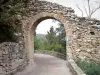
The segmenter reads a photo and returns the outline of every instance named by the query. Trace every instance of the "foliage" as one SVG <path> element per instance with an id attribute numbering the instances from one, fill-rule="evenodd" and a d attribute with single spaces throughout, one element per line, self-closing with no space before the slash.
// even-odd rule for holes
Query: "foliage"
<path id="1" fill-rule="evenodd" d="M 29 0 L 0 0 L 0 42 L 9 41 L 16 40 L 12 37 L 14 37 L 14 33 L 16 32 L 20 32 L 21 30 L 21 21 L 20 20 L 21 16 L 25 15 L 24 16 L 26 15 L 26 10 L 27 4 Z"/>
<path id="2" fill-rule="evenodd" d="M 47 44 L 45 47 L 47 50 L 61 52 L 57 50 L 61 49 L 61 45 L 57 43 L 53 43 L 51 44 Z"/>
<path id="3" fill-rule="evenodd" d="M 89 61 L 83 60 L 85 61 L 77 61 L 78 66 L 87 74 L 85 75 L 100 75 L 100 63 L 97 63 L 93 61 Z"/>
<path id="4" fill-rule="evenodd" d="M 37 36 L 34 36 L 34 41 L 35 45 L 34 43 L 34 49 L 37 50 L 39 45 L 38 44 L 38 40 Z"/>
<path id="5" fill-rule="evenodd" d="M 45 34 L 36 34 L 36 36 L 35 37 L 37 38 L 37 41 L 36 42 L 38 42 L 38 43 L 34 43 L 34 46 L 35 44 L 38 44 L 38 48 L 37 48 L 38 50 L 45 50 L 45 48 L 47 43 L 47 39 L 46 39 Z M 36 39 L 34 38 L 35 41 Z M 36 48 L 35 49 L 36 49 Z"/>
<path id="6" fill-rule="evenodd" d="M 38 46 L 38 50 L 49 50 L 49 51 L 55 51 L 61 53 L 65 55 L 66 54 L 66 44 L 65 45 L 66 41 L 65 41 L 65 33 L 64 33 L 64 27 L 63 26 L 59 26 L 59 28 L 57 28 L 55 31 L 54 29 L 53 26 L 50 28 L 50 31 L 47 32 L 47 34 L 44 36 L 42 35 L 43 37 L 37 36 L 38 39 L 38 41 L 36 41 L 36 39 L 34 39 L 35 41 L 38 42 L 38 45 L 37 45 L 37 43 L 34 43 L 35 47 L 36 47 L 36 45 Z M 58 30 L 58 29 L 60 29 Z M 63 29 L 63 31 L 62 30 Z M 60 27 L 61 27 L 61 28 Z M 39 35 L 39 34 L 38 34 Z M 36 48 L 35 49 L 36 49 Z"/>
<path id="7" fill-rule="evenodd" d="M 60 23 L 58 25 L 60 26 L 57 28 L 56 29 L 58 41 L 59 45 L 60 43 L 62 47 L 61 49 L 61 53 L 67 54 L 66 53 L 66 34 L 64 29 L 64 25 Z"/>
<path id="8" fill-rule="evenodd" d="M 53 26 L 49 29 L 51 30 L 47 33 L 46 38 L 48 42 L 47 47 L 46 45 L 47 50 L 51 50 L 56 51 L 60 49 L 61 49 L 61 44 L 58 43 L 58 39 L 56 33 L 56 32 L 53 27 Z"/>
<path id="9" fill-rule="evenodd" d="M 17 25 L 21 22 L 20 21 L 17 16 L 20 15 L 24 15 L 26 9 L 25 8 L 26 4 L 26 0 L 1 0 L 0 3 L 0 24 L 5 25 Z"/>
<path id="10" fill-rule="evenodd" d="M 47 39 L 49 44 L 57 43 L 56 42 L 57 38 L 56 33 L 54 30 L 53 26 L 49 29 L 51 30 L 47 32 L 46 39 Z"/>
<path id="11" fill-rule="evenodd" d="M 4 41 L 8 42 L 6 41 L 16 41 L 14 37 L 14 35 L 15 29 L 11 26 L 5 26 L 7 25 L 3 26 L 5 25 L 0 25 L 0 43 L 4 42 Z"/>

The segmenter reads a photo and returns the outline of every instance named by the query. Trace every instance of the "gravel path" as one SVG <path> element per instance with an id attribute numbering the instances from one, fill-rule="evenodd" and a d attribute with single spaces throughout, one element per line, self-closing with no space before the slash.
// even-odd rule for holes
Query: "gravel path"
<path id="1" fill-rule="evenodd" d="M 27 71 L 23 73 L 17 74 L 18 75 L 72 75 L 69 69 L 66 64 L 66 61 L 55 57 L 53 56 L 41 54 L 35 54 L 34 58 L 35 64 L 34 68 L 28 72 Z"/>

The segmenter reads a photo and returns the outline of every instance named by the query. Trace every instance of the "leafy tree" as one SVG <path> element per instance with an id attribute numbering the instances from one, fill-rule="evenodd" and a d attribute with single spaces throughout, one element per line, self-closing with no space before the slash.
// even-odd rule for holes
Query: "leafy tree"
<path id="1" fill-rule="evenodd" d="M 13 35 L 15 38 L 14 33 L 16 32 L 20 32 L 21 30 L 21 23 L 20 19 L 22 19 L 20 17 L 24 16 L 22 15 L 26 16 L 25 13 L 26 15 L 27 5 L 29 0 L 0 0 L 0 40 L 3 40 L 1 41 L 0 42 L 9 41 L 10 41 L 14 40 Z"/>
<path id="2" fill-rule="evenodd" d="M 55 43 L 57 38 L 56 36 L 56 32 L 54 30 L 53 26 L 49 29 L 51 30 L 47 32 L 46 39 L 47 39 L 49 44 Z"/>
<path id="3" fill-rule="evenodd" d="M 51 30 L 47 32 L 46 38 L 48 42 L 47 46 L 46 44 L 46 49 L 50 50 L 55 51 L 59 50 L 61 47 L 62 46 L 58 43 L 58 39 L 56 33 L 56 32 L 53 27 L 53 26 L 49 29 Z"/>
<path id="4" fill-rule="evenodd" d="M 56 29 L 58 41 L 59 45 L 60 43 L 62 48 L 58 51 L 60 51 L 62 53 L 66 54 L 66 35 L 64 27 L 64 25 L 60 23 L 58 25 L 60 26 L 57 28 Z"/>
<path id="5" fill-rule="evenodd" d="M 26 8 L 26 0 L 1 0 L 0 3 L 0 24 L 7 25 L 17 25 L 21 22 L 20 21 L 17 16 L 20 15 L 26 15 L 24 14 L 26 9 L 25 6 Z"/>
<path id="6" fill-rule="evenodd" d="M 17 41 L 14 34 L 15 30 L 12 26 L 2 25 L 0 25 L 0 43 L 4 42 L 7 41 L 5 42 L 11 41 L 16 42 Z"/>
<path id="7" fill-rule="evenodd" d="M 39 50 L 46 50 L 47 48 L 47 47 L 48 42 L 45 36 L 45 34 L 43 35 L 42 33 L 42 37 L 40 34 L 41 37 L 37 36 L 38 38 L 38 42 Z"/>
<path id="8" fill-rule="evenodd" d="M 60 53 L 66 54 L 66 47 L 65 34 L 64 28 L 62 24 L 60 24 L 58 28 L 57 27 L 56 32 L 52 26 L 50 29 L 50 30 L 46 36 L 46 37 L 48 41 L 48 43 L 46 47 L 49 51 L 50 50 L 56 51 Z"/>

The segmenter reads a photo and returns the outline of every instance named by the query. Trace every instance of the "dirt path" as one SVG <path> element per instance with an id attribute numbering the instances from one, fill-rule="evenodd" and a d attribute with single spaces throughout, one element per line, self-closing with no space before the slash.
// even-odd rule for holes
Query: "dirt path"
<path id="1" fill-rule="evenodd" d="M 23 73 L 17 75 L 21 75 L 72 75 L 69 69 L 66 64 L 66 61 L 55 57 L 49 55 L 39 54 L 35 54 L 34 60 L 36 65 L 35 66 L 33 69 L 28 72 L 25 73 L 25 72 L 22 74 Z"/>

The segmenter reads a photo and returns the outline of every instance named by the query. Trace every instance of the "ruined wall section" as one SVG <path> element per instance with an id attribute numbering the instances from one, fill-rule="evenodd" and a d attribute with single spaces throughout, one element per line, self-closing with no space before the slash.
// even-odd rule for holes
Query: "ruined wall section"
<path id="1" fill-rule="evenodd" d="M 49 14 L 51 15 L 52 13 L 52 16 L 47 16 L 54 18 L 53 16 L 57 15 L 60 19 L 58 20 L 66 20 L 66 22 L 64 23 L 66 34 L 69 36 L 66 48 L 67 46 L 67 57 L 70 57 L 71 54 L 73 58 L 72 59 L 91 59 L 96 61 L 100 61 L 100 29 L 99 25 L 96 24 L 100 24 L 100 21 L 98 21 L 93 19 L 89 20 L 91 19 L 77 17 L 74 13 L 74 10 L 69 7 L 65 7 L 61 5 L 55 4 L 57 3 L 52 3 L 44 1 L 38 1 L 36 0 L 35 2 L 33 1 L 30 2 L 27 9 L 27 17 L 24 16 L 22 19 L 23 25 L 22 25 L 24 44 L 8 42 L 3 42 L 5 43 L 0 44 L 0 75 L 4 75 L 7 74 L 12 75 L 10 74 L 16 71 L 21 68 L 24 69 L 23 67 L 26 65 L 31 64 L 29 63 L 28 63 L 30 59 L 33 59 L 32 49 L 30 52 L 28 45 L 29 47 L 32 43 L 29 43 L 33 41 L 31 39 L 30 41 L 31 34 L 30 29 L 34 19 L 32 18 L 35 17 L 36 19 L 36 14 L 38 17 L 38 14 L 45 12 L 48 14 L 41 14 L 40 16 Z M 63 16 L 63 18 L 61 18 L 59 17 Z M 40 18 L 42 18 L 41 16 Z M 35 30 L 34 28 L 33 30 Z M 33 63 L 32 61 L 31 63 Z"/>
<path id="2" fill-rule="evenodd" d="M 30 2 L 28 7 L 27 12 L 28 17 L 24 17 L 23 21 L 22 19 L 23 25 L 23 30 L 22 28 L 23 32 L 25 45 L 26 49 L 25 49 L 27 52 L 30 51 L 29 53 L 31 52 L 32 54 L 31 50 L 28 49 L 31 47 L 27 46 L 31 44 L 29 40 L 30 40 L 30 36 L 29 38 L 30 34 L 32 36 L 34 34 L 31 34 L 34 30 L 35 31 L 36 26 L 35 25 L 33 26 L 33 25 L 38 19 L 43 18 L 42 16 L 49 17 L 47 19 L 50 18 L 51 18 L 57 19 L 58 21 L 58 19 L 54 17 L 56 16 L 55 15 L 57 16 L 55 17 L 59 17 L 59 20 L 59 21 L 63 20 L 63 21 L 67 20 L 66 21 L 72 16 L 70 15 L 75 15 L 74 12 L 74 10 L 73 9 L 69 7 L 65 7 L 61 5 L 59 5 L 55 3 L 48 2 L 44 1 L 37 1 L 33 2 Z M 31 29 L 32 26 L 34 27 L 32 32 L 29 31 L 32 29 L 32 27 Z M 36 18 L 39 16 L 41 16 L 40 18 Z M 28 58 L 29 57 L 30 57 L 31 54 L 29 54 Z M 46 19 L 41 19 L 43 20 L 40 21 L 44 20 Z M 48 16 L 49 14 L 51 16 Z M 45 13 L 47 14 L 43 14 L 44 13 Z M 48 15 L 46 16 L 44 15 Z M 69 29 L 71 29 L 70 27 Z"/>
<path id="3" fill-rule="evenodd" d="M 73 54 L 74 59 L 79 59 L 83 60 L 86 59 L 93 60 L 98 62 L 99 61 L 100 63 L 100 25 L 97 24 L 100 24 L 100 21 L 93 19 L 89 20 L 91 19 L 81 18 L 77 17 L 75 20 L 75 17 L 72 21 L 72 19 L 70 19 L 70 23 L 72 23 L 73 27 L 73 32 L 72 30 L 73 34 L 72 32 L 73 37 L 72 41 L 73 40 L 70 44 L 71 45 L 70 47 L 72 51 L 72 56 Z"/>
<path id="4" fill-rule="evenodd" d="M 100 21 L 93 19 L 84 18 L 78 17 L 74 14 L 74 10 L 73 9 L 69 7 L 65 7 L 61 5 L 57 5 L 59 4 L 43 1 L 37 1 L 34 3 L 35 2 L 30 2 L 29 7 L 28 6 L 29 10 L 28 12 L 29 16 L 34 17 L 34 16 L 40 14 L 38 13 L 46 12 L 49 13 L 47 14 L 52 13 L 52 15 L 57 14 L 57 15 L 61 14 L 66 20 L 67 22 L 68 20 L 68 25 L 65 25 L 66 33 L 69 37 L 69 40 L 67 46 L 66 46 L 68 50 L 67 52 L 71 54 L 73 54 L 71 55 L 75 58 L 74 59 L 80 58 L 78 59 L 90 59 L 98 61 L 100 57 L 100 27 L 97 26 L 97 24 L 100 24 Z M 27 29 L 27 32 L 29 27 L 28 25 L 24 28 L 26 28 L 25 33 Z"/>
<path id="5" fill-rule="evenodd" d="M 34 4 L 32 1 L 29 5 L 28 10 L 29 8 L 29 12 L 28 13 L 32 16 L 33 16 L 40 13 L 45 12 L 56 14 L 61 14 L 66 17 L 67 16 L 71 16 L 69 15 L 74 13 L 74 10 L 73 9 L 69 7 L 65 7 L 61 5 L 58 5 L 58 4 L 45 1 L 36 1 Z"/>
<path id="6" fill-rule="evenodd" d="M 16 43 L 10 42 L 3 42 L 5 43 L 1 43 L 0 46 L 0 75 L 4 75 L 9 74 L 10 75 L 19 70 L 23 69 L 25 67 L 26 63 L 26 59 L 24 49 L 23 44 Z"/>

